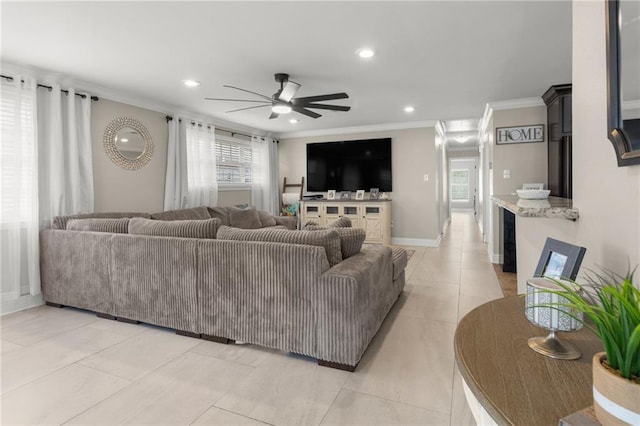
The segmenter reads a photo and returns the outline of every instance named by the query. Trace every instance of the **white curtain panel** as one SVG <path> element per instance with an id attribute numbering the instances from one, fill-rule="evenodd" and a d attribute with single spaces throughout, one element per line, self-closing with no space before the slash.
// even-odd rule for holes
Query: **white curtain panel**
<path id="1" fill-rule="evenodd" d="M 36 114 L 36 82 L 31 78 L 15 75 L 11 81 L 0 79 L 1 132 L 0 147 L 0 288 L 2 295 L 2 313 L 6 312 L 5 303 L 14 301 L 25 295 L 36 295 L 40 293 L 39 261 L 38 176 L 38 164 Z"/>
<path id="2" fill-rule="evenodd" d="M 44 88 L 37 88 L 38 168 L 39 196 L 39 214 L 42 227 L 49 227 L 53 216 L 94 212 L 93 169 L 91 131 L 91 96 L 80 97 L 75 95 L 74 89 L 69 89 L 67 94 L 63 93 L 59 85 L 53 85 L 51 90 Z"/>
<path id="3" fill-rule="evenodd" d="M 253 179 L 251 187 L 251 203 L 258 209 L 265 210 L 273 215 L 277 215 L 279 211 L 279 193 L 277 160 L 277 144 L 270 138 L 266 138 L 258 136 L 252 136 L 252 160 L 253 158 L 252 171 Z"/>
<path id="4" fill-rule="evenodd" d="M 194 123 L 187 127 L 186 132 L 187 169 L 188 187 L 188 207 L 209 206 L 217 206 L 218 196 L 217 171 L 215 140 L 215 127 L 199 123 Z"/>
<path id="5" fill-rule="evenodd" d="M 164 210 L 170 210 L 186 208 L 188 203 L 187 150 L 186 122 L 173 115 L 173 119 L 168 121 L 168 147 L 164 202 Z"/>

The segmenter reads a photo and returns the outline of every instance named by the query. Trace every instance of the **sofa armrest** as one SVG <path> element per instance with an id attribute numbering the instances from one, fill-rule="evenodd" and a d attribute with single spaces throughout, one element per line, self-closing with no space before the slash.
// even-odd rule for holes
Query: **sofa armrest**
<path id="1" fill-rule="evenodd" d="M 324 274 L 318 290 L 318 358 L 327 361 L 356 366 L 399 294 L 392 281 L 393 270 L 391 248 L 381 245 L 366 247 L 359 253 L 334 266 Z"/>
<path id="2" fill-rule="evenodd" d="M 296 216 L 273 216 L 275 221 L 276 221 L 276 225 L 283 225 L 287 227 L 287 228 L 291 230 L 295 230 L 297 229 L 298 219 Z"/>

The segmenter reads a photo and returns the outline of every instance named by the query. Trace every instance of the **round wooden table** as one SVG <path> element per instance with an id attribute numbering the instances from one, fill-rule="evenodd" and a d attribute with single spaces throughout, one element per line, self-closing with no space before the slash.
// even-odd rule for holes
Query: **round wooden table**
<path id="1" fill-rule="evenodd" d="M 601 344 L 591 332 L 584 328 L 578 332 L 559 333 L 560 338 L 575 345 L 582 353 L 581 359 L 570 361 L 557 360 L 536 353 L 528 347 L 528 338 L 539 335 L 547 335 L 548 331 L 535 326 L 526 319 L 524 312 L 524 296 L 514 296 L 493 301 L 480 306 L 465 316 L 460 322 L 456 330 L 454 342 L 456 362 L 466 385 L 481 405 L 497 424 L 514 425 L 557 425 L 561 418 L 592 405 L 592 377 L 591 362 L 594 354 L 602 350 Z"/>

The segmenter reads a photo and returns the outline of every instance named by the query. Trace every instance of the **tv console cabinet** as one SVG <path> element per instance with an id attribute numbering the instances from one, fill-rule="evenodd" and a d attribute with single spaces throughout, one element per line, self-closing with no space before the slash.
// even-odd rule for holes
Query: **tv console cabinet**
<path id="1" fill-rule="evenodd" d="M 324 226 L 342 217 L 346 217 L 350 219 L 353 227 L 357 227 L 365 229 L 366 233 L 366 238 L 365 243 L 372 243 L 391 244 L 391 200 L 323 200 L 301 201 L 300 206 L 300 210 L 301 224 L 303 225 L 307 222 L 312 221 L 316 222 L 320 225 Z"/>

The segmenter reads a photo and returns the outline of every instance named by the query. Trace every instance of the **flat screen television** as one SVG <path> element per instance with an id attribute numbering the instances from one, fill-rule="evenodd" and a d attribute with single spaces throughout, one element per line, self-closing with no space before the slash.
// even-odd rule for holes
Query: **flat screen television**
<path id="1" fill-rule="evenodd" d="M 307 190 L 311 192 L 322 192 L 330 190 L 343 191 L 355 191 L 361 189 L 368 191 L 372 188 L 378 188 L 380 192 L 392 192 L 392 161 L 391 138 L 315 143 L 307 143 Z"/>

